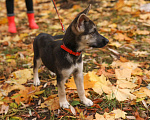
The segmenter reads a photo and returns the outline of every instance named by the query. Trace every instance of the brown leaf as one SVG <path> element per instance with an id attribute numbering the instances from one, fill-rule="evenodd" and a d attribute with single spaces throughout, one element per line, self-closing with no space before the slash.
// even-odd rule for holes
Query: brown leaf
<path id="1" fill-rule="evenodd" d="M 136 120 L 144 120 L 144 119 L 140 117 L 138 112 L 137 110 L 134 114 L 136 118 Z"/>
<path id="2" fill-rule="evenodd" d="M 128 60 L 124 57 L 120 56 L 120 61 L 123 62 L 128 62 L 130 60 Z"/>
<path id="3" fill-rule="evenodd" d="M 47 107 L 49 110 L 55 110 L 60 108 L 59 103 L 59 99 L 60 98 L 56 97 L 55 98 L 47 100 L 43 103 L 42 102 L 40 107 L 43 108 Z"/>
<path id="4" fill-rule="evenodd" d="M 124 0 L 119 0 L 114 7 L 114 9 L 118 10 L 124 6 L 125 4 L 124 5 Z"/>

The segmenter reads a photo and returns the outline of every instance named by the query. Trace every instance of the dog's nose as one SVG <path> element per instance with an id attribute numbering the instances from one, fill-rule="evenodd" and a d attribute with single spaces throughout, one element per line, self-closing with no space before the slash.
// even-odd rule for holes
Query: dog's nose
<path id="1" fill-rule="evenodd" d="M 108 39 L 105 39 L 105 44 L 106 44 L 110 41 Z"/>

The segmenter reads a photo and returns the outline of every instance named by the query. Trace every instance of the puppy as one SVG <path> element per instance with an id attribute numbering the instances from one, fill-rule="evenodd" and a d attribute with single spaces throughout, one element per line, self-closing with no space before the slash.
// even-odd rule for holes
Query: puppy
<path id="1" fill-rule="evenodd" d="M 88 47 L 99 48 L 103 47 L 110 41 L 107 39 L 99 34 L 94 23 L 87 17 L 87 13 L 88 13 L 91 7 L 91 5 L 89 5 L 84 11 L 78 14 L 78 15 L 73 21 L 67 29 L 65 34 L 63 35 L 65 36 L 52 36 L 48 34 L 44 33 L 39 34 L 35 39 L 33 44 L 34 50 L 34 61 L 33 59 L 34 65 L 33 69 L 34 73 L 34 85 L 40 85 L 40 81 L 38 75 L 38 69 L 40 66 L 42 62 L 49 70 L 55 73 L 56 73 L 57 79 L 58 94 L 60 107 L 67 108 L 69 108 L 69 104 L 66 98 L 65 87 L 64 85 L 66 81 L 70 76 L 72 74 L 73 74 L 79 97 L 82 102 L 87 106 L 91 106 L 94 104 L 93 103 L 90 99 L 86 98 L 84 88 L 83 80 L 83 76 L 82 69 L 83 71 L 82 52 L 83 50 Z M 61 40 L 55 40 L 59 38 L 60 38 L 63 37 L 63 39 Z"/>

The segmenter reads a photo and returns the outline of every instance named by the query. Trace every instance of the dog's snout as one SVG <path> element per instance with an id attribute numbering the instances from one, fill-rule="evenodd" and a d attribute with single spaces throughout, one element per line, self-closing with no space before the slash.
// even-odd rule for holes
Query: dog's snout
<path id="1" fill-rule="evenodd" d="M 107 39 L 105 39 L 105 44 L 109 43 L 109 40 Z"/>

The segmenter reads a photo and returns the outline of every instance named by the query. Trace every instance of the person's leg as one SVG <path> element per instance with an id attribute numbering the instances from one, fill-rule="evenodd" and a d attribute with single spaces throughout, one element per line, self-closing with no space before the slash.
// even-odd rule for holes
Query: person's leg
<path id="1" fill-rule="evenodd" d="M 29 27 L 32 29 L 38 29 L 39 28 L 37 24 L 35 22 L 34 14 L 33 5 L 33 1 L 31 0 L 25 0 L 27 9 L 27 14 L 29 23 Z"/>
<path id="2" fill-rule="evenodd" d="M 17 31 L 16 32 L 16 27 L 14 17 L 14 0 L 6 0 L 6 7 L 7 11 L 8 25 L 8 31 L 12 33 L 16 33 Z"/>

